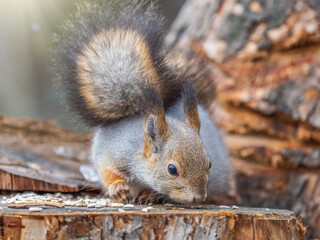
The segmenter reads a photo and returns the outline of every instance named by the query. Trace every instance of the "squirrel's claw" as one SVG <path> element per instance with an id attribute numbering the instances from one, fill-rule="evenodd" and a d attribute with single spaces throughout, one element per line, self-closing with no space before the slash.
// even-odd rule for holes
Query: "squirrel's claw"
<path id="1" fill-rule="evenodd" d="M 162 195 L 153 191 L 147 189 L 143 189 L 145 190 L 140 191 L 134 199 L 133 202 L 137 204 L 151 204 L 149 203 L 156 204 L 160 204 L 164 202 L 164 199 Z"/>
<path id="2" fill-rule="evenodd" d="M 121 202 L 125 204 L 129 203 L 130 201 L 130 193 L 128 184 L 124 181 L 117 181 L 109 186 L 109 196 L 114 200 L 117 202 Z"/>

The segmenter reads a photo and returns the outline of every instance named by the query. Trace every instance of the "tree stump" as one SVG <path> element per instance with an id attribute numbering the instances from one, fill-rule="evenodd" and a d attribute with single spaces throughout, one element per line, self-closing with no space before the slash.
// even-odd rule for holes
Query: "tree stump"
<path id="1" fill-rule="evenodd" d="M 234 209 L 224 209 L 214 206 L 183 206 L 170 207 L 162 206 L 154 206 L 153 210 L 149 212 L 143 212 L 144 206 L 137 206 L 134 208 L 120 211 L 114 208 L 106 208 L 98 210 L 94 210 L 86 208 L 46 208 L 40 213 L 31 213 L 27 210 L 23 209 L 9 209 L 6 207 L 2 207 L 0 214 L 1 229 L 0 234 L 1 239 L 23 240 L 78 239 L 196 239 L 233 239 L 260 240 L 267 239 L 290 240 L 300 240 L 304 239 L 304 229 L 297 218 L 296 220 L 293 212 L 282 210 L 276 210 L 244 208 Z"/>
<path id="2" fill-rule="evenodd" d="M 286 208 L 301 214 L 308 228 L 307 237 L 320 237 L 320 231 L 320 67 L 320 2 L 309 0 L 287 0 L 275 2 L 264 0 L 235 1 L 231 0 L 187 0 L 167 36 L 167 46 L 183 54 L 186 59 L 193 57 L 206 68 L 210 69 L 210 76 L 217 86 L 217 99 L 212 105 L 212 115 L 216 122 L 226 133 L 226 141 L 232 156 L 238 183 L 238 189 L 242 198 L 241 204 L 248 206 Z"/>

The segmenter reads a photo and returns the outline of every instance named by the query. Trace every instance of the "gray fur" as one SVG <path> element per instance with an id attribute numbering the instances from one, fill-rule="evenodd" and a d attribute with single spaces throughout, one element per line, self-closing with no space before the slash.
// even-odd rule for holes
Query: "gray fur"
<path id="1" fill-rule="evenodd" d="M 144 142 L 143 129 L 144 119 L 140 116 L 134 116 L 134 117 L 122 120 L 117 123 L 102 127 L 97 128 L 93 141 L 92 150 L 92 162 L 98 170 L 105 164 L 111 166 L 128 181 L 129 185 L 136 185 L 140 182 L 142 186 L 147 186 L 159 192 L 164 193 L 164 187 L 168 183 L 158 178 L 156 173 L 159 169 L 150 168 L 142 156 L 144 148 Z M 229 191 L 229 179 L 231 168 L 228 159 L 228 154 L 218 131 L 212 122 L 208 113 L 200 106 L 198 108 L 201 121 L 201 126 L 200 135 L 202 142 L 198 143 L 195 132 L 190 128 L 184 141 L 189 141 L 191 148 L 200 148 L 203 143 L 209 158 L 212 166 L 209 172 L 209 179 L 207 187 L 208 196 L 212 195 L 225 194 Z M 168 110 L 166 114 L 166 119 L 171 129 L 181 138 L 180 132 L 185 130 L 183 126 L 184 116 L 182 103 L 180 100 Z M 199 173 L 205 176 L 205 171 L 194 171 L 193 168 L 197 168 L 201 163 L 195 163 L 195 166 L 188 166 L 191 170 L 192 177 L 200 180 L 201 176 L 193 175 Z M 188 189 L 196 195 L 197 190 L 201 195 L 201 189 L 191 188 Z M 171 153 L 166 153 L 164 158 L 168 157 Z M 166 170 L 166 165 L 161 166 Z M 197 186 L 201 186 L 200 182 Z"/>

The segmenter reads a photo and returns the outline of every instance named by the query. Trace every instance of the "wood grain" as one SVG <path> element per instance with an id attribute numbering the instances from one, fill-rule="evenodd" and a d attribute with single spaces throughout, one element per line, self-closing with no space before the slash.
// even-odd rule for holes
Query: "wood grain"
<path id="1" fill-rule="evenodd" d="M 272 239 L 287 240 L 304 239 L 304 229 L 299 223 L 295 217 L 293 212 L 282 210 L 270 210 L 249 208 L 229 209 L 222 209 L 217 206 L 208 205 L 190 206 L 183 206 L 175 207 L 153 206 L 154 210 L 146 213 L 141 211 L 144 206 L 137 205 L 135 208 L 121 212 L 113 208 L 107 208 L 99 210 L 72 208 L 46 208 L 40 213 L 29 213 L 28 210 L 18 209 L 7 209 L 4 205 L 0 212 L 0 217 L 1 227 L 0 236 L 5 239 L 48 239 L 110 239 L 222 239 L 242 239 L 251 240 Z"/>

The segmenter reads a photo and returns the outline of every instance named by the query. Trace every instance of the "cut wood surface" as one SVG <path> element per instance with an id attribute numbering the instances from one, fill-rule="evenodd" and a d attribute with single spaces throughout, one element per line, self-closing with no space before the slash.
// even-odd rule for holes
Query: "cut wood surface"
<path id="1" fill-rule="evenodd" d="M 86 180 L 80 171 L 80 166 L 86 164 L 89 155 L 88 150 L 90 146 L 88 142 L 88 137 L 84 136 L 79 136 L 71 132 L 63 130 L 52 122 L 45 122 L 27 119 L 18 119 L 2 116 L 0 116 L 0 190 L 24 191 L 28 190 L 37 191 L 43 191 L 78 192 L 79 190 L 100 189 L 96 184 Z"/>
<path id="2" fill-rule="evenodd" d="M 120 208 L 121 212 L 116 208 L 93 209 L 72 207 L 58 208 L 44 207 L 43 211 L 38 213 L 32 213 L 27 209 L 13 209 L 3 205 L 0 211 L 1 230 L 0 235 L 3 239 L 21 239 L 30 240 L 35 239 L 39 240 L 46 239 L 156 239 L 234 239 L 259 240 L 268 239 L 287 240 L 304 239 L 304 228 L 295 217 L 294 212 L 283 210 L 244 208 L 232 209 L 223 209 L 217 206 L 206 205 L 184 206 L 155 206 L 148 212 L 144 212 L 145 206 L 138 205 L 130 209 Z"/>
<path id="3" fill-rule="evenodd" d="M 222 0 L 187 0 L 171 28 L 166 40 L 168 47 L 183 55 L 187 59 L 194 58 L 194 61 L 209 70 L 209 77 L 217 84 L 216 101 L 211 105 L 212 115 L 218 126 L 226 132 L 226 142 L 232 156 L 238 183 L 238 189 L 242 198 L 241 203 L 248 206 L 282 208 L 290 209 L 303 216 L 304 223 L 308 226 L 307 237 L 320 238 L 320 232 L 320 82 L 320 2 L 310 0 L 258 1 L 254 0 L 244 1 Z"/>

